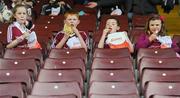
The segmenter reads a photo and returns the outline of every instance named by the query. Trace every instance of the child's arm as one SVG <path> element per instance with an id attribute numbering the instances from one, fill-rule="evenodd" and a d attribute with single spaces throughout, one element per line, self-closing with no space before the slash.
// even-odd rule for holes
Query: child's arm
<path id="1" fill-rule="evenodd" d="M 80 41 L 81 45 L 85 50 L 87 53 L 87 48 L 86 44 L 83 39 L 77 28 L 73 26 L 73 30 L 78 37 Z"/>
<path id="2" fill-rule="evenodd" d="M 151 43 L 149 38 L 148 35 L 145 34 L 141 34 L 140 37 L 139 36 L 137 43 L 136 41 L 135 49 L 138 50 L 141 48 L 148 48 L 148 47 Z"/>
<path id="3" fill-rule="evenodd" d="M 111 30 L 109 29 L 105 29 L 104 28 L 103 33 L 100 40 L 98 44 L 98 48 L 104 48 L 104 44 L 107 33 Z"/>
<path id="4" fill-rule="evenodd" d="M 24 34 L 18 37 L 7 45 L 6 48 L 12 48 L 16 46 L 21 42 L 27 37 L 29 36 L 29 33 L 28 32 L 24 33 L 22 33 Z"/>
<path id="5" fill-rule="evenodd" d="M 152 42 L 152 41 L 157 39 L 157 35 L 155 34 L 151 34 L 149 37 L 149 41 Z"/>
<path id="6" fill-rule="evenodd" d="M 128 42 L 129 46 L 129 50 L 132 54 L 134 51 L 134 47 L 130 40 L 129 39 L 125 40 Z"/>
<path id="7" fill-rule="evenodd" d="M 56 48 L 62 48 L 64 44 L 65 44 L 69 37 L 68 35 L 64 34 L 64 36 L 60 42 L 56 45 Z"/>

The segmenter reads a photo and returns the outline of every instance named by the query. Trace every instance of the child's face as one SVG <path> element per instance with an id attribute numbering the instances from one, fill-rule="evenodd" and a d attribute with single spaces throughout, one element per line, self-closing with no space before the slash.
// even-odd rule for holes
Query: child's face
<path id="1" fill-rule="evenodd" d="M 112 29 L 111 32 L 115 32 L 121 28 L 119 27 L 116 20 L 114 19 L 108 19 L 106 23 L 106 27 L 104 28 L 108 29 Z"/>
<path id="2" fill-rule="evenodd" d="M 77 27 L 77 26 L 80 22 L 80 21 L 76 15 L 68 15 L 64 22 L 67 24 L 72 25 L 75 27 Z"/>
<path id="3" fill-rule="evenodd" d="M 149 29 L 151 33 L 156 34 L 159 32 L 160 32 L 162 26 L 161 21 L 162 20 L 151 20 L 149 23 Z"/>
<path id="4" fill-rule="evenodd" d="M 17 8 L 17 10 L 14 15 L 14 17 L 17 19 L 15 20 L 21 24 L 24 24 L 26 21 L 27 15 L 27 11 L 25 7 L 21 7 Z"/>

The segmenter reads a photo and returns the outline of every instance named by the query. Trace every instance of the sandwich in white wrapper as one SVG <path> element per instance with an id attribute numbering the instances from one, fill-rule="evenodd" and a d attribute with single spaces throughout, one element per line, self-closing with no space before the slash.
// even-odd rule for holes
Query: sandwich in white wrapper
<path id="1" fill-rule="evenodd" d="M 164 49 L 166 47 L 167 48 L 171 48 L 172 42 L 172 40 L 170 36 L 159 36 L 158 38 L 157 36 L 157 40 L 162 44 L 160 45 L 163 45 Z"/>
<path id="2" fill-rule="evenodd" d="M 33 41 L 37 40 L 37 37 L 35 32 L 33 30 L 27 38 L 26 38 L 28 41 L 28 43 L 32 43 Z"/>
<path id="3" fill-rule="evenodd" d="M 127 36 L 125 32 L 118 32 L 114 33 L 108 34 L 106 42 L 106 44 L 111 44 L 116 45 L 121 44 L 125 42 L 127 38 Z"/>
<path id="4" fill-rule="evenodd" d="M 38 43 L 36 34 L 33 30 L 27 38 L 26 37 L 29 49 L 30 48 L 34 48 L 32 47 L 36 46 L 37 43 L 37 41 Z"/>
<path id="5" fill-rule="evenodd" d="M 129 43 L 126 41 L 129 40 L 129 39 L 126 32 L 114 32 L 116 33 L 112 33 L 108 34 L 106 42 L 107 45 L 108 43 L 108 45 L 111 49 L 124 48 L 129 48 L 130 49 Z"/>

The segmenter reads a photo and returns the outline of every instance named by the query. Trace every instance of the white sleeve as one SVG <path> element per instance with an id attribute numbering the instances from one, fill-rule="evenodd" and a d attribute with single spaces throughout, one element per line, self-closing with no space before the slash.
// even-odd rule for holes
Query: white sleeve
<path id="1" fill-rule="evenodd" d="M 7 41 L 8 43 L 12 42 L 12 26 L 11 24 L 8 28 L 7 33 Z"/>

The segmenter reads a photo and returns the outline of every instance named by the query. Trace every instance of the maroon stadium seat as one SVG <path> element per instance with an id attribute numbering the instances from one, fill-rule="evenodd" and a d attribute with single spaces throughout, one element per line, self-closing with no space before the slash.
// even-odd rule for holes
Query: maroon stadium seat
<path id="1" fill-rule="evenodd" d="M 90 96 L 94 94 L 109 95 L 138 95 L 138 91 L 136 87 L 136 84 L 133 82 L 93 82 L 90 88 L 89 92 L 89 96 Z"/>
<path id="2" fill-rule="evenodd" d="M 38 72 L 36 64 L 34 59 L 12 59 L 0 58 L 0 63 L 1 61 L 0 66 L 0 70 L 4 69 L 8 70 L 7 69 L 11 70 L 20 69 L 25 69 L 29 70 L 30 74 L 31 72 L 32 78 L 33 76 L 36 81 Z"/>
<path id="3" fill-rule="evenodd" d="M 130 57 L 130 53 L 128 49 L 127 48 L 115 49 L 104 49 L 96 48 L 93 56 L 95 58 L 115 58 L 126 57 Z"/>
<path id="4" fill-rule="evenodd" d="M 92 70 L 90 81 L 90 85 L 94 82 L 135 82 L 134 75 L 132 71 L 133 70 L 123 69 L 125 70 L 121 69 L 123 70 Z"/>
<path id="5" fill-rule="evenodd" d="M 12 96 L 16 98 L 25 98 L 26 97 L 26 93 L 25 95 L 22 85 L 19 83 L 11 83 L 7 84 L 0 84 L 0 96 L 8 96 L 6 95 L 11 96 Z"/>
<path id="6" fill-rule="evenodd" d="M 139 66 L 140 75 L 142 75 L 144 69 L 148 69 L 146 68 L 153 69 L 180 69 L 179 63 L 180 65 L 180 59 L 176 57 L 174 58 L 155 58 L 149 57 L 145 57 L 143 58 L 142 59 Z"/>
<path id="7" fill-rule="evenodd" d="M 41 50 L 39 49 L 6 49 L 4 56 L 4 58 L 17 59 L 32 58 L 33 58 L 40 62 L 41 66 L 43 63 L 43 55 Z"/>
<path id="8" fill-rule="evenodd" d="M 176 42 L 176 43 L 180 43 L 180 35 L 173 35 L 173 36 L 172 40 Z"/>
<path id="9" fill-rule="evenodd" d="M 31 95 L 42 95 L 46 96 L 53 95 L 67 95 L 72 94 L 76 96 L 78 98 L 82 98 L 81 91 L 79 86 L 77 82 L 73 82 L 59 83 L 49 83 L 35 82 L 32 90 Z"/>
<path id="10" fill-rule="evenodd" d="M 180 35 L 173 35 L 173 39 L 172 37 L 173 42 L 175 42 L 180 49 Z M 180 55 L 180 52 L 179 53 Z"/>
<path id="11" fill-rule="evenodd" d="M 41 69 L 38 77 L 38 81 L 41 82 L 51 82 L 49 83 L 57 82 L 55 83 L 60 82 L 77 82 L 82 90 L 83 90 L 83 79 L 81 71 L 77 69 L 69 70 L 51 70 Z"/>
<path id="12" fill-rule="evenodd" d="M 0 25 L 0 42 L 5 43 L 7 43 L 7 31 L 9 24 L 5 23 L 1 24 Z"/>
<path id="13" fill-rule="evenodd" d="M 47 24 L 45 25 L 57 24 L 61 26 L 62 27 L 64 23 L 64 15 L 60 14 L 62 15 L 54 16 L 42 15 L 38 17 L 38 18 L 35 22 L 35 24 Z M 59 29 L 60 29 L 60 28 L 59 27 Z"/>
<path id="14" fill-rule="evenodd" d="M 77 27 L 80 31 L 91 32 L 89 31 L 94 32 L 96 29 L 96 16 L 94 15 L 86 15 L 84 16 L 80 16 L 80 23 Z"/>
<path id="15" fill-rule="evenodd" d="M 84 78 L 84 80 L 86 75 L 85 72 L 85 65 L 82 59 L 78 58 L 70 59 L 56 59 L 48 58 L 45 60 L 44 67 L 42 68 L 47 69 L 52 69 L 56 70 L 60 69 L 64 70 L 67 69 L 65 70 L 79 69 L 81 71 Z"/>
<path id="16" fill-rule="evenodd" d="M 76 96 L 74 95 L 65 95 L 53 96 L 41 96 L 37 95 L 39 96 L 35 95 L 28 95 L 27 98 L 76 98 Z"/>
<path id="17" fill-rule="evenodd" d="M 147 85 L 147 89 L 145 93 L 145 98 L 150 98 L 154 96 L 155 95 L 172 96 L 180 96 L 180 91 L 179 93 L 180 89 L 180 82 L 175 82 L 171 83 L 165 82 L 149 82 Z"/>
<path id="18" fill-rule="evenodd" d="M 70 58 L 68 59 L 73 58 L 80 58 L 84 60 L 85 62 L 87 58 L 87 55 L 84 49 L 60 49 L 54 48 L 52 49 L 51 50 L 49 54 L 49 58 L 55 58 L 59 59 L 64 58 Z"/>
<path id="19" fill-rule="evenodd" d="M 141 35 L 142 34 L 146 32 L 144 31 L 146 30 L 142 29 L 133 28 L 130 32 L 130 38 L 132 42 L 132 43 L 136 44 L 138 40 Z"/>
<path id="20" fill-rule="evenodd" d="M 12 96 L 0 96 L 0 98 L 12 98 Z"/>
<path id="21" fill-rule="evenodd" d="M 124 57 L 120 58 L 94 58 L 92 65 L 92 69 L 97 69 L 97 70 L 101 69 L 99 70 L 104 69 L 109 69 L 107 70 L 112 69 L 117 69 L 115 70 L 120 69 L 129 69 L 133 71 L 133 66 L 132 62 L 129 57 Z"/>
<path id="22" fill-rule="evenodd" d="M 0 42 L 0 58 L 2 58 L 4 54 L 4 50 L 5 48 L 2 42 Z"/>
<path id="23" fill-rule="evenodd" d="M 174 49 L 170 48 L 161 49 L 147 48 L 140 48 L 137 55 L 137 64 L 139 64 L 140 60 L 144 57 L 152 57 L 161 58 L 165 58 L 176 57 L 176 51 L 175 53 Z"/>
<path id="24" fill-rule="evenodd" d="M 100 95 L 95 94 L 97 95 L 94 94 L 89 97 L 90 98 L 141 98 L 137 95 L 101 95 L 99 94 Z"/>
<path id="25" fill-rule="evenodd" d="M 32 88 L 33 82 L 32 78 L 31 78 L 28 70 L 0 70 L 0 82 L 1 84 L 8 83 L 17 83 L 17 82 L 22 83 L 22 86 L 23 84 L 25 91 L 26 89 L 29 94 L 30 94 Z"/>
<path id="26" fill-rule="evenodd" d="M 180 97 L 180 96 L 167 96 L 157 95 L 153 95 L 152 98 L 176 98 Z"/>
<path id="27" fill-rule="evenodd" d="M 134 15 L 132 19 L 132 22 L 133 28 L 140 28 L 144 29 L 146 25 L 146 23 L 148 20 L 150 16 L 148 15 Z"/>
<path id="28" fill-rule="evenodd" d="M 145 90 L 146 86 L 148 83 L 149 82 L 153 82 L 151 81 L 156 82 L 180 82 L 180 69 L 176 69 L 172 70 L 168 69 L 145 69 L 143 72 L 141 82 L 141 86 L 142 90 L 141 91 L 143 92 Z"/>

